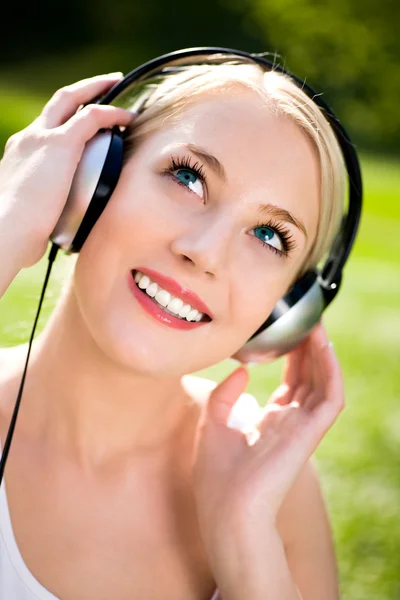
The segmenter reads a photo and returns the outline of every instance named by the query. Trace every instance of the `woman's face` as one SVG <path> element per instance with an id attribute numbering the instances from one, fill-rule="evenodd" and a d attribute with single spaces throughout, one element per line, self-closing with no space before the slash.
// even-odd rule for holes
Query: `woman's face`
<path id="1" fill-rule="evenodd" d="M 115 362 L 158 377 L 169 377 L 197 371 L 231 356 L 243 345 L 267 318 L 277 301 L 284 295 L 313 244 L 317 230 L 319 207 L 319 169 L 316 154 L 309 139 L 293 121 L 271 113 L 257 93 L 236 88 L 235 92 L 204 95 L 189 106 L 174 123 L 167 119 L 163 126 L 143 139 L 124 168 L 114 194 L 84 245 L 77 262 L 74 278 L 74 291 L 85 323 L 96 342 Z M 207 305 L 213 316 L 212 320 L 190 330 L 175 329 L 152 317 L 132 293 L 132 271 L 140 267 L 151 269 L 177 281 L 179 285 L 192 291 Z"/>

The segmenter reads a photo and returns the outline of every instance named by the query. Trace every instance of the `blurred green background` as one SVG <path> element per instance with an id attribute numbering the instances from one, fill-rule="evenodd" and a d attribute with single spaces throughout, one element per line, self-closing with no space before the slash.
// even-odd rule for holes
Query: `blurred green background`
<path id="1" fill-rule="evenodd" d="M 23 19 L 17 2 L 7 8 L 10 27 L 3 27 L 0 60 L 0 147 L 11 134 L 27 125 L 39 112 L 45 101 L 58 87 L 94 74 L 120 70 L 127 72 L 156 55 L 188 46 L 215 45 L 277 54 L 281 63 L 311 84 L 317 91 L 324 90 L 324 97 L 340 117 L 360 152 L 365 186 L 365 206 L 359 236 L 344 275 L 343 286 L 337 299 L 325 314 L 325 323 L 342 365 L 347 397 L 346 409 L 318 447 L 316 456 L 336 546 L 343 600 L 400 600 L 400 218 L 400 123 L 398 103 L 400 96 L 400 35 L 400 3 L 395 1 L 345 0 L 207 0 L 192 5 L 181 1 L 138 3 L 114 0 L 111 7 L 105 0 L 72 0 L 50 4 L 47 0 L 24 8 Z M 4 346 L 25 342 L 29 337 L 46 264 L 46 258 L 32 269 L 22 270 L 0 302 L 0 343 Z M 251 379 L 248 391 L 264 404 L 278 383 L 284 359 L 269 365 L 250 367 Z M 57 260 L 38 329 L 43 328 L 73 259 L 62 255 Z M 219 381 L 232 370 L 233 363 L 226 361 L 199 374 Z"/>

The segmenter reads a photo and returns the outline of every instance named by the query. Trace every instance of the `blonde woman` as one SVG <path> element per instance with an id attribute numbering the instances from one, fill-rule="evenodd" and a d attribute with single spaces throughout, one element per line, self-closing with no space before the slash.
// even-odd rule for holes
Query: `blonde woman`
<path id="1" fill-rule="evenodd" d="M 225 64 L 172 74 L 156 89 L 145 110 L 136 119 L 130 111 L 112 106 L 89 105 L 77 112 L 79 106 L 104 93 L 121 77 L 117 74 L 84 80 L 58 90 L 31 125 L 8 141 L 0 167 L 1 195 L 0 211 L 1 289 L 3 294 L 20 270 L 39 261 L 60 215 L 86 142 L 100 129 L 117 125 L 128 129 L 124 167 L 114 193 L 86 241 L 46 327 L 34 342 L 19 417 L 0 495 L 0 597 L 15 600 L 122 600 L 143 599 L 204 600 L 221 597 L 225 600 L 338 600 L 339 588 L 333 540 L 312 454 L 343 408 L 343 384 L 339 364 L 321 323 L 315 326 L 308 338 L 288 354 L 282 383 L 253 424 L 253 435 L 232 424 L 232 408 L 238 400 L 245 403 L 249 372 L 242 365 L 219 384 L 190 375 L 235 354 L 267 318 L 274 306 L 300 274 L 321 260 L 337 232 L 343 210 L 344 168 L 338 143 L 322 112 L 289 77 L 250 65 Z M 24 365 L 26 347 L 3 348 L 0 355 L 0 442 L 4 443 Z"/>

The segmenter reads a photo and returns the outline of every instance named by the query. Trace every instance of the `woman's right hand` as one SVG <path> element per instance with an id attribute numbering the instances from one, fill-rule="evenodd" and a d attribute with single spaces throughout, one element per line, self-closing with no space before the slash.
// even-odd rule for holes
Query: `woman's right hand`
<path id="1" fill-rule="evenodd" d="M 16 261 L 19 269 L 36 264 L 45 253 L 51 233 L 56 225 L 66 202 L 74 174 L 86 143 L 102 128 L 110 128 L 117 125 L 126 127 L 133 121 L 133 114 L 124 109 L 108 105 L 89 104 L 78 111 L 79 107 L 104 94 L 123 76 L 119 72 L 86 79 L 57 90 L 36 120 L 23 130 L 15 134 L 8 140 L 0 166 L 0 234 L 4 232 L 9 247 L 1 249 L 11 257 L 19 257 Z"/>

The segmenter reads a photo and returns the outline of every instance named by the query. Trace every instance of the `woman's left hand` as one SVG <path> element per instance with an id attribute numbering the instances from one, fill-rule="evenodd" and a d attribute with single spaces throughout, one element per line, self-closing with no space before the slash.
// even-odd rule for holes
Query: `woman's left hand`
<path id="1" fill-rule="evenodd" d="M 248 384 L 249 375 L 244 366 L 238 368 L 214 389 L 210 396 L 197 429 L 193 469 L 195 498 L 201 534 L 207 548 L 215 550 L 217 545 L 225 546 L 234 540 L 246 543 L 247 547 L 257 547 L 257 541 L 267 534 L 268 530 L 276 528 L 276 517 L 284 498 L 300 472 L 344 407 L 343 381 L 340 367 L 332 346 L 329 342 L 322 323 L 318 323 L 305 340 L 287 355 L 282 384 L 274 393 L 261 413 L 257 428 L 260 436 L 252 445 L 247 434 L 228 427 L 227 422 L 233 406 Z"/>

